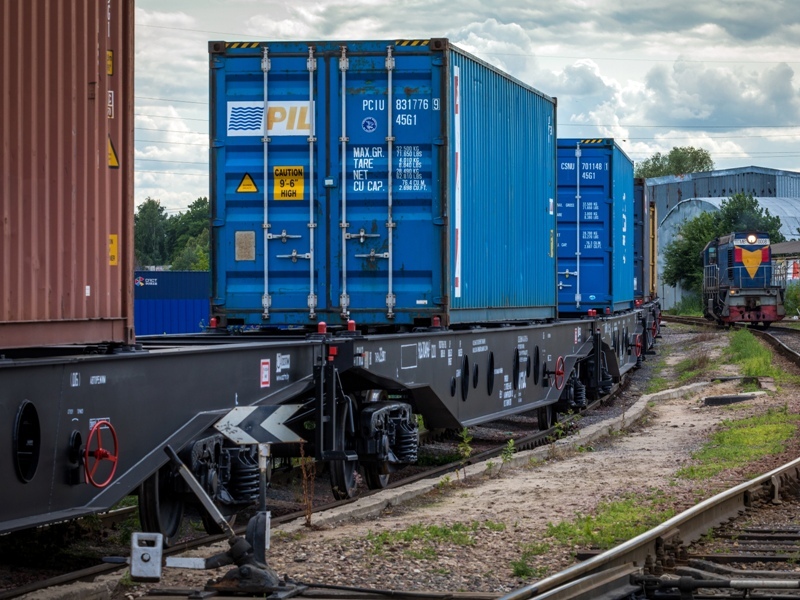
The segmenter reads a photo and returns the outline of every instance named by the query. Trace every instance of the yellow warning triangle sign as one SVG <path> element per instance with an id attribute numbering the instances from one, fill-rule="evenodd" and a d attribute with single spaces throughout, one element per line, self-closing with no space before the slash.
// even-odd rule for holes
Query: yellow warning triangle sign
<path id="1" fill-rule="evenodd" d="M 119 160 L 112 141 L 109 134 L 108 139 L 108 164 L 109 168 L 119 168 L 120 166 Z"/>
<path id="2" fill-rule="evenodd" d="M 246 172 L 235 192 L 242 193 L 257 192 L 258 190 L 256 185 L 254 181 L 251 176 Z"/>

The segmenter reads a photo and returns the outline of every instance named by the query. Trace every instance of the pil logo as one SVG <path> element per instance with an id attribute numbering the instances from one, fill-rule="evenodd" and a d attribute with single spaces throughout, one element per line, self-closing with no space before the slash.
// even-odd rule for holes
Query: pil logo
<path id="1" fill-rule="evenodd" d="M 314 117 L 314 104 L 307 101 L 293 101 L 276 100 L 269 101 L 266 112 L 262 101 L 232 101 L 227 103 L 227 136 L 253 136 L 264 137 L 265 121 L 266 116 L 266 127 L 270 136 L 310 136 Z"/>
<path id="2" fill-rule="evenodd" d="M 309 103 L 300 101 L 285 101 L 277 103 L 270 103 L 267 113 L 267 124 L 269 135 L 278 136 L 305 135 L 310 135 L 311 131 L 311 121 L 309 107 Z"/>

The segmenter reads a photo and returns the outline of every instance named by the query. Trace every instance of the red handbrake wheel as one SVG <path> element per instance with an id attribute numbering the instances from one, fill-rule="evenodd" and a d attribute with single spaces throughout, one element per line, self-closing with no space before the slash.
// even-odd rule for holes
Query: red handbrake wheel
<path id="1" fill-rule="evenodd" d="M 558 390 L 562 389 L 564 384 L 565 378 L 565 362 L 563 357 L 559 356 L 556 363 L 555 374 L 555 385 Z"/>
<path id="2" fill-rule="evenodd" d="M 91 429 L 87 441 L 84 454 L 84 462 L 85 478 L 86 482 L 98 488 L 104 488 L 110 483 L 115 473 L 118 462 L 118 441 L 116 431 L 109 421 L 101 420 L 96 423 Z M 98 468 L 103 461 L 109 461 L 111 464 L 111 470 L 105 480 L 98 482 L 95 478 Z M 101 429 L 106 428 L 110 431 L 113 443 L 113 451 L 104 448 L 102 442 L 102 436 Z M 96 437 L 96 448 L 92 450 L 92 445 L 95 440 Z"/>

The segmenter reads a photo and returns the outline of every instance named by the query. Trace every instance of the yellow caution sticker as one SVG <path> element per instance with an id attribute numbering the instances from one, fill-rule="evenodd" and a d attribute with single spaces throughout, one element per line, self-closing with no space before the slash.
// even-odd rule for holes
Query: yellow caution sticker
<path id="1" fill-rule="evenodd" d="M 111 168 L 120 168 L 120 163 L 117 154 L 110 136 L 109 134 L 108 139 L 108 166 Z"/>
<path id="2" fill-rule="evenodd" d="M 114 76 L 113 55 L 113 50 L 107 50 L 107 59 L 106 63 L 107 69 L 107 76 Z"/>
<path id="3" fill-rule="evenodd" d="M 258 189 L 254 181 L 251 176 L 246 172 L 236 190 L 237 193 L 251 193 L 258 192 Z"/>
<path id="4" fill-rule="evenodd" d="M 118 243 L 118 234 L 109 234 L 109 266 L 119 266 Z"/>
<path id="5" fill-rule="evenodd" d="M 274 200 L 303 200 L 304 196 L 304 166 L 273 166 L 274 188 Z"/>

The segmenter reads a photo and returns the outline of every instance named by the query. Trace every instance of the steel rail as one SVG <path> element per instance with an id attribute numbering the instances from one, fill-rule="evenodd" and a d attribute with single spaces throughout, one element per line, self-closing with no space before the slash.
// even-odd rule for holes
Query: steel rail
<path id="1" fill-rule="evenodd" d="M 767 489 L 769 493 L 777 494 L 780 487 L 790 480 L 800 481 L 800 457 L 765 474 L 743 483 L 704 501 L 648 531 L 616 547 L 579 564 L 573 566 L 551 576 L 504 595 L 500 600 L 525 600 L 540 596 L 544 593 L 570 584 L 583 577 L 617 567 L 634 565 L 642 568 L 648 557 L 653 558 L 657 556 L 657 545 L 661 546 L 668 541 L 680 540 L 685 543 L 698 539 L 708 530 L 725 522 L 749 506 L 754 495 Z M 557 596 L 568 598 L 580 598 L 575 595 Z"/>

